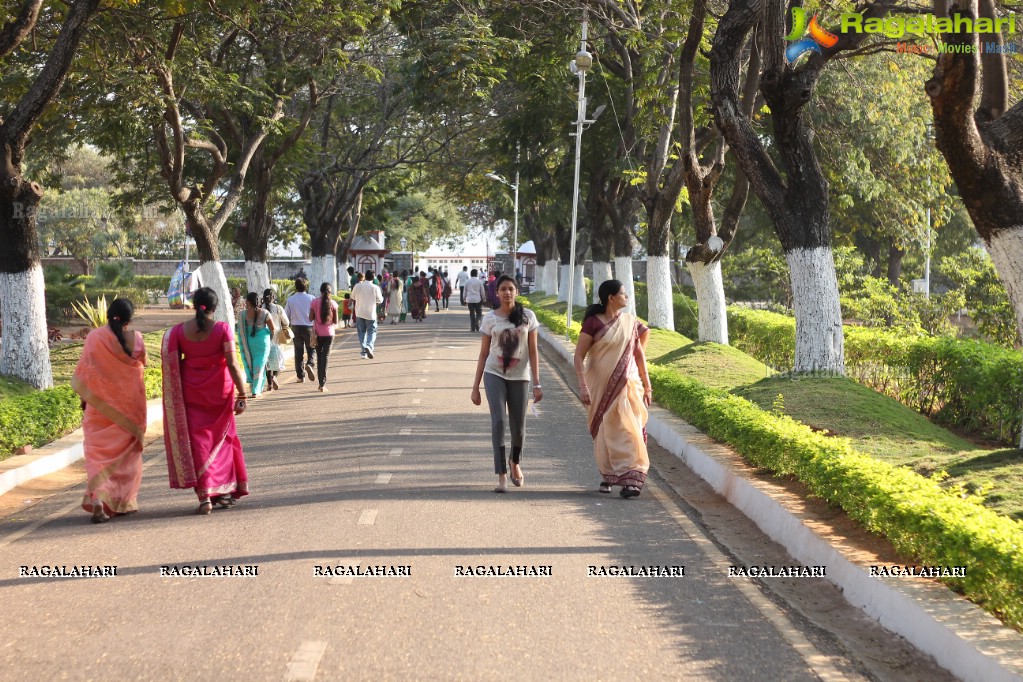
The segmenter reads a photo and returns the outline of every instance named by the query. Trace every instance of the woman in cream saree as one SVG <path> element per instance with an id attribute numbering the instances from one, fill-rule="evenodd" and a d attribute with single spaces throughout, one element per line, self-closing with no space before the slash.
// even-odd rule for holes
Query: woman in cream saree
<path id="1" fill-rule="evenodd" d="M 640 495 L 649 467 L 645 427 L 652 394 L 646 366 L 644 350 L 650 330 L 627 312 L 623 312 L 629 302 L 621 281 L 609 280 L 600 285 L 598 296 L 600 301 L 587 309 L 575 354 L 575 369 L 580 385 L 580 398 L 588 407 L 589 430 L 594 442 L 594 455 L 601 477 L 600 492 L 609 493 L 613 485 L 622 486 L 621 497 L 634 497 Z"/>

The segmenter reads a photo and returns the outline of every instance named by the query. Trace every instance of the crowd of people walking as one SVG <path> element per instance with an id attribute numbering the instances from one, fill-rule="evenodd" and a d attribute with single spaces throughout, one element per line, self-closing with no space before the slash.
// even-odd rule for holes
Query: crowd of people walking
<path id="1" fill-rule="evenodd" d="M 329 283 L 321 284 L 318 297 L 310 294 L 304 278 L 295 278 L 295 291 L 281 307 L 272 289 L 246 295 L 235 329 L 213 318 L 220 302 L 214 290 L 203 287 L 193 293 L 194 318 L 173 327 L 164 336 L 162 347 L 164 437 L 170 487 L 194 490 L 199 503 L 195 512 L 208 515 L 214 507 L 229 508 L 248 493 L 248 475 L 234 417 L 246 409 L 248 400 L 280 388 L 279 372 L 284 369 L 283 346 L 293 341 L 297 382 L 317 381 L 319 391 L 326 392 L 327 364 L 339 321 L 339 307 Z M 108 307 L 108 324 L 89 333 L 71 384 L 82 400 L 87 483 L 82 505 L 96 524 L 138 510 L 137 497 L 141 482 L 143 441 L 147 420 L 143 373 L 147 358 L 141 333 L 129 329 L 135 312 L 129 300 L 117 299 Z M 628 296 L 621 282 L 609 279 L 598 287 L 598 302 L 586 310 L 574 362 L 600 477 L 599 492 L 607 492 L 617 485 L 625 498 L 641 495 L 649 467 L 645 429 L 652 392 L 644 356 L 650 330 L 627 311 Z M 521 286 L 515 277 L 495 273 L 486 281 L 466 268 L 457 277 L 460 299 L 469 310 L 470 331 L 482 334 L 470 401 L 479 406 L 485 393 L 490 413 L 493 460 L 499 494 L 524 485 L 525 420 L 530 396 L 536 403 L 544 398 L 539 377 L 538 322 L 534 313 L 517 301 Z M 392 325 L 404 321 L 409 310 L 416 321 L 424 320 L 432 299 L 435 311 L 448 307 L 452 289 L 447 273 L 386 275 L 379 280 L 372 271 L 353 273 L 344 313 L 354 318 L 362 358 L 374 359 L 378 322 L 389 317 Z M 481 314 L 484 303 L 492 310 Z"/>

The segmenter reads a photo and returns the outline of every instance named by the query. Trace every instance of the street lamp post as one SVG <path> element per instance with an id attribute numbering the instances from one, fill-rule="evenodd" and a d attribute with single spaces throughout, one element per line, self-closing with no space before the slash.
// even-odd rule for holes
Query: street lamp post
<path id="1" fill-rule="evenodd" d="M 570 69 L 579 77 L 579 84 L 575 138 L 575 159 L 570 256 L 568 279 L 566 320 L 566 340 L 570 340 L 570 331 L 572 323 L 572 317 L 574 289 L 575 257 L 579 196 L 579 192 L 581 161 L 581 142 L 584 125 L 591 122 L 586 120 L 585 76 L 592 63 L 592 55 L 586 50 L 587 44 L 587 19 L 584 12 L 580 50 L 570 64 Z"/>

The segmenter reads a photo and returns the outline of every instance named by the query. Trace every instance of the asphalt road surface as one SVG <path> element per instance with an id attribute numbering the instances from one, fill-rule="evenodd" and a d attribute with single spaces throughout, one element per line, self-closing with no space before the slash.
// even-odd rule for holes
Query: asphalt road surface
<path id="1" fill-rule="evenodd" d="M 325 395 L 289 372 L 281 390 L 255 402 L 238 420 L 253 493 L 232 509 L 197 517 L 194 493 L 168 489 L 162 440 L 148 446 L 139 513 L 96 526 L 79 507 L 83 481 L 0 521 L 0 678 L 24 680 L 378 680 L 616 679 L 733 680 L 942 679 L 930 662 L 849 609 L 820 578 L 797 579 L 795 592 L 821 596 L 823 616 L 787 601 L 759 581 L 727 576 L 730 564 L 796 564 L 755 531 L 743 526 L 745 557 L 739 560 L 684 496 L 685 469 L 654 446 L 655 469 L 642 496 L 631 500 L 600 494 L 584 410 L 546 353 L 541 373 L 546 396 L 527 421 L 523 488 L 495 495 L 487 407 L 471 405 L 469 396 L 479 345 L 464 308 L 455 306 L 420 323 L 381 326 L 375 360 L 359 360 L 355 329 L 343 330 L 334 345 Z M 62 578 L 21 575 L 23 565 L 31 573 L 48 566 L 116 566 L 115 577 Z M 684 575 L 659 577 L 590 576 L 631 566 L 684 567 Z M 180 576 L 195 567 L 256 567 L 254 576 Z M 730 517 L 719 523 L 734 535 L 743 520 Z M 499 571 L 532 572 L 525 576 L 465 575 Z M 356 568 L 395 575 L 350 575 Z"/>

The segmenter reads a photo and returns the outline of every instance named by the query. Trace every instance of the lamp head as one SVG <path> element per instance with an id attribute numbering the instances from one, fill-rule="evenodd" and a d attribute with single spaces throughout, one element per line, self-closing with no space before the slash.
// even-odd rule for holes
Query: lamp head
<path id="1" fill-rule="evenodd" d="M 585 50 L 580 50 L 576 55 L 573 63 L 577 72 L 585 73 L 592 67 L 592 54 Z"/>

